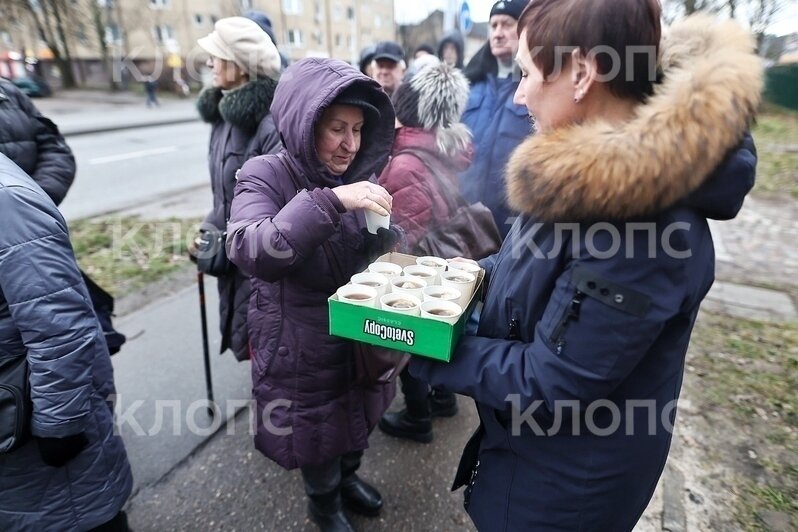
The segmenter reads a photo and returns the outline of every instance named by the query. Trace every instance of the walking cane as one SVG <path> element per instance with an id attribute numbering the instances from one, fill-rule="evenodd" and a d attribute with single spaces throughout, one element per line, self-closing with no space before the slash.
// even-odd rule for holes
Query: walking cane
<path id="1" fill-rule="evenodd" d="M 214 401 L 212 385 L 212 381 L 209 350 L 208 331 L 205 295 L 204 276 L 203 271 L 198 271 L 197 274 L 201 320 L 202 335 L 206 390 L 207 399 L 209 403 L 208 410 L 209 417 L 214 418 L 214 410 L 212 407 Z"/>

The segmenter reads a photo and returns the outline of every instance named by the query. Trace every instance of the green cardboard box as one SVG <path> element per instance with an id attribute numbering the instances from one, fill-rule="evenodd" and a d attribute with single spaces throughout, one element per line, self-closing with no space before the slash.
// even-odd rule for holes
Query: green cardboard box
<path id="1" fill-rule="evenodd" d="M 452 353 L 479 298 L 484 278 L 484 270 L 478 274 L 475 290 L 465 312 L 454 325 L 439 321 L 413 316 L 404 315 L 388 311 L 341 302 L 335 294 L 328 299 L 329 311 L 330 334 L 336 336 L 397 350 L 446 362 L 450 361 Z M 403 267 L 415 264 L 417 257 L 398 253 L 389 253 L 380 257 L 377 261 L 394 263 Z"/>

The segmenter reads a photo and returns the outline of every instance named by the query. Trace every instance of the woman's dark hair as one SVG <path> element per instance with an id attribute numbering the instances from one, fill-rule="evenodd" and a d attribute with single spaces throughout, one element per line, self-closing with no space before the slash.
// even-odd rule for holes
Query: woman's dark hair
<path id="1" fill-rule="evenodd" d="M 587 57 L 595 56 L 599 71 L 611 92 L 618 97 L 642 101 L 653 92 L 653 87 L 657 80 L 657 68 L 661 35 L 661 6 L 659 0 L 532 0 L 522 14 L 518 23 L 518 35 L 526 31 L 526 41 L 533 61 L 547 79 L 560 74 L 562 69 L 570 59 L 570 52 L 576 47 Z"/>

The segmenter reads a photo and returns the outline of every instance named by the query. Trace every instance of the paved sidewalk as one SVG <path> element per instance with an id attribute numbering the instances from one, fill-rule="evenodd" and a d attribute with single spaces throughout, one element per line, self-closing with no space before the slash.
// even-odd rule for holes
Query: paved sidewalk
<path id="1" fill-rule="evenodd" d="M 82 91 L 62 92 L 51 98 L 36 99 L 34 103 L 44 115 L 53 120 L 65 136 L 70 136 L 120 130 L 138 127 L 148 127 L 160 125 L 190 122 L 199 120 L 194 98 L 184 100 L 172 98 L 159 99 L 162 106 L 146 109 L 144 96 L 131 93 L 104 93 L 100 91 Z"/>

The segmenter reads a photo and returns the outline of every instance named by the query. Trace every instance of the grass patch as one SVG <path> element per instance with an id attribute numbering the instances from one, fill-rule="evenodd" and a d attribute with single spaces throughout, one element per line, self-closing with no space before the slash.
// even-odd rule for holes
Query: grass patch
<path id="1" fill-rule="evenodd" d="M 798 149 L 798 113 L 771 105 L 766 107 L 760 115 L 756 125 L 753 130 L 753 136 L 757 145 L 758 153 L 757 181 L 754 191 L 771 195 L 786 195 L 798 200 L 798 153 L 791 153 L 783 151 L 777 148 L 789 146 Z"/>
<path id="2" fill-rule="evenodd" d="M 764 530 L 757 514 L 767 510 L 782 512 L 790 517 L 794 526 L 798 527 L 798 423 L 798 323 L 776 324 L 734 318 L 704 312 L 697 321 L 690 364 L 698 370 L 701 381 L 695 392 L 697 400 L 712 418 L 727 418 L 739 432 L 750 436 L 756 451 L 755 463 L 762 468 L 763 474 L 753 479 L 740 474 L 734 490 L 737 495 L 735 519 L 743 530 Z M 720 458 L 734 468 L 736 459 L 733 449 L 722 448 Z"/>
<path id="3" fill-rule="evenodd" d="M 158 221 L 147 221 L 134 217 L 113 217 L 100 219 L 76 221 L 70 224 L 70 236 L 79 265 L 96 282 L 116 297 L 122 296 L 188 265 L 187 244 L 196 231 L 201 220 L 170 219 Z"/>

